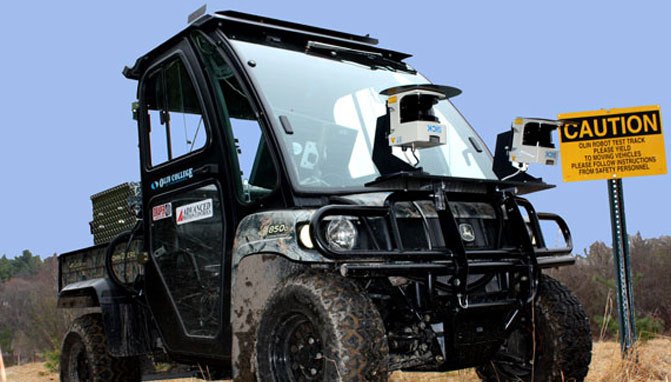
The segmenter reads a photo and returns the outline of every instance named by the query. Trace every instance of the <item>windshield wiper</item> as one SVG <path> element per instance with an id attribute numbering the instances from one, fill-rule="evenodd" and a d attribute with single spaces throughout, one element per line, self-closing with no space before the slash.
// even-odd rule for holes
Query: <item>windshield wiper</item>
<path id="1" fill-rule="evenodd" d="M 350 48 L 334 45 L 313 41 L 308 41 L 306 48 L 306 53 L 311 54 L 316 54 L 324 57 L 342 61 L 350 61 L 363 64 L 372 68 L 383 68 L 394 71 L 402 71 L 412 73 L 416 73 L 416 71 L 404 62 L 385 57 L 382 53 Z"/>

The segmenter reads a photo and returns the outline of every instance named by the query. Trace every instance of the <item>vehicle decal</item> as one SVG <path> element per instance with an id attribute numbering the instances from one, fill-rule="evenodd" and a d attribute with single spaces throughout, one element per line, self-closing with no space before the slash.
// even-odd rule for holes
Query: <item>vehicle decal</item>
<path id="1" fill-rule="evenodd" d="M 296 228 L 297 224 L 307 224 L 315 210 L 276 210 L 247 215 L 237 227 L 233 249 L 233 258 L 232 262 L 233 268 L 247 255 L 262 253 L 278 253 L 293 261 L 304 262 L 332 262 L 316 250 L 306 250 L 298 244 Z M 271 226 L 273 227 L 271 235 Z"/>
<path id="2" fill-rule="evenodd" d="M 188 169 L 166 176 L 152 182 L 150 186 L 151 190 L 157 190 L 169 186 L 180 183 L 189 179 L 193 178 L 193 168 L 188 168 Z"/>
<path id="3" fill-rule="evenodd" d="M 156 221 L 172 217 L 172 204 L 170 203 L 165 203 L 165 204 L 154 206 L 152 209 L 152 221 Z"/>
<path id="4" fill-rule="evenodd" d="M 213 203 L 212 198 L 181 206 L 176 208 L 176 224 L 179 225 L 185 224 L 213 217 Z"/>

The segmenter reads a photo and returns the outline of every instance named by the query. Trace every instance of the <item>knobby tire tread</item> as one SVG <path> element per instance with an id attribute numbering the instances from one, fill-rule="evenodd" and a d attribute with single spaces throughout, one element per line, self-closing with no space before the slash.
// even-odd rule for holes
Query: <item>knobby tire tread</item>
<path id="1" fill-rule="evenodd" d="M 288 279 L 270 298 L 259 325 L 258 338 L 261 347 L 266 346 L 265 341 L 274 317 L 280 314 L 287 301 L 297 299 L 304 303 L 313 305 L 313 310 L 316 315 L 323 317 L 325 323 L 327 336 L 334 344 L 332 358 L 334 373 L 328 375 L 325 380 L 345 382 L 384 382 L 388 380 L 387 364 L 388 360 L 388 346 L 385 329 L 381 316 L 366 293 L 351 281 L 336 275 L 311 272 Z M 269 375 L 269 364 L 262 359 L 258 359 L 260 381 L 275 381 Z"/>
<path id="2" fill-rule="evenodd" d="M 138 357 L 114 357 L 109 354 L 106 347 L 107 342 L 102 321 L 100 314 L 88 314 L 80 317 L 73 321 L 64 341 L 61 356 L 61 382 L 77 382 L 68 369 L 70 351 L 77 341 L 81 341 L 87 354 L 92 376 L 94 382 L 140 382 L 142 376 L 141 363 Z"/>
<path id="3" fill-rule="evenodd" d="M 591 332 L 588 318 L 580 303 L 568 288 L 550 276 L 541 275 L 537 300 L 535 304 L 536 331 L 542 342 L 539 347 L 543 349 L 542 354 L 537 354 L 534 372 L 534 382 L 583 382 L 588 372 L 591 359 L 592 341 Z M 484 382 L 512 382 L 523 381 L 518 378 L 507 378 L 495 369 L 495 361 L 477 368 L 477 373 Z M 531 382 L 528 378 L 525 382 Z"/>

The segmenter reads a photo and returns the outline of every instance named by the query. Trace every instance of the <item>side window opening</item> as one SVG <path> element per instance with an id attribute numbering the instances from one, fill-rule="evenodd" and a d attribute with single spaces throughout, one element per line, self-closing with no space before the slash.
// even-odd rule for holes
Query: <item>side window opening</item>
<path id="1" fill-rule="evenodd" d="M 250 99 L 241 86 L 234 72 L 217 50 L 205 37 L 199 34 L 194 34 L 194 41 L 203 59 L 207 74 L 214 88 L 219 106 L 223 110 L 225 134 L 229 152 L 233 153 L 234 171 L 238 173 L 240 177 L 235 177 L 239 199 L 244 202 L 252 202 L 269 194 L 277 183 L 277 172 L 273 162 L 260 124 L 251 106 Z"/>
<path id="2" fill-rule="evenodd" d="M 148 112 L 151 165 L 155 166 L 179 158 L 204 147 L 207 141 L 207 134 L 199 102 L 196 91 L 183 63 L 177 58 L 152 74 L 145 80 L 144 91 L 144 102 Z"/>

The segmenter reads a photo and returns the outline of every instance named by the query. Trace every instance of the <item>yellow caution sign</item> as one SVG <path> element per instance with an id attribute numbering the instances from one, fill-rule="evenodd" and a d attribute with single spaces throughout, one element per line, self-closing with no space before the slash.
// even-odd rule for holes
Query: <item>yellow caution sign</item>
<path id="1" fill-rule="evenodd" d="M 615 179 L 636 176 L 667 174 L 660 106 L 637 107 L 559 114 L 557 118 L 563 122 L 559 130 L 563 181 L 578 181 L 604 179 Z"/>

